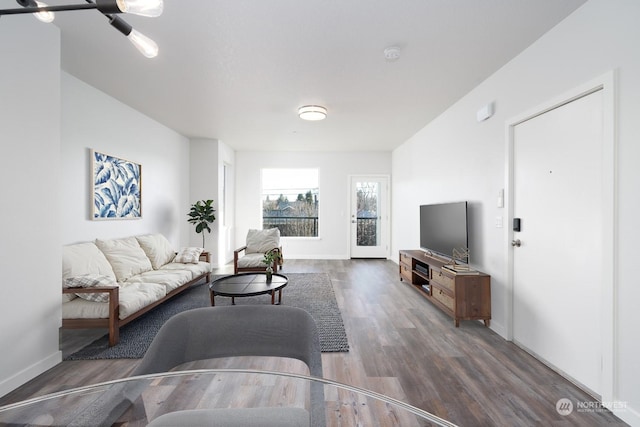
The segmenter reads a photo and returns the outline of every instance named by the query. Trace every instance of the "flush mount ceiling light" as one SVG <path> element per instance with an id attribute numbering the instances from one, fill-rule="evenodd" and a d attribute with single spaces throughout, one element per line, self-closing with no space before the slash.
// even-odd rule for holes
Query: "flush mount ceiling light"
<path id="1" fill-rule="evenodd" d="M 15 0 L 23 8 L 0 10 L 0 16 L 31 13 L 38 19 L 44 22 L 52 22 L 54 18 L 54 12 L 77 10 L 96 9 L 108 18 L 111 25 L 127 37 L 136 48 L 148 58 L 152 58 L 158 55 L 158 46 L 154 41 L 135 30 L 121 18 L 112 14 L 127 13 L 150 17 L 156 17 L 161 15 L 163 10 L 163 0 L 86 0 L 85 4 L 56 5 L 50 6 L 36 0 Z"/>
<path id="2" fill-rule="evenodd" d="M 325 107 L 314 105 L 307 105 L 299 108 L 298 113 L 299 117 L 304 120 L 315 121 L 321 120 L 325 119 L 327 115 L 327 111 Z"/>

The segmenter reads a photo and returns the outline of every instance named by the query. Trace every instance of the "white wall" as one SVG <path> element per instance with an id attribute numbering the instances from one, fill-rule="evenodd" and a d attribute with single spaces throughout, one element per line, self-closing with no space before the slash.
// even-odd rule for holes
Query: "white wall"
<path id="1" fill-rule="evenodd" d="M 223 206 L 224 164 L 233 168 L 235 152 L 218 140 L 204 139 L 191 139 L 190 144 L 190 205 L 200 200 L 214 199 L 216 221 L 211 225 L 212 233 L 204 232 L 205 242 L 205 247 L 211 254 L 211 260 L 215 269 L 233 259 L 233 243 L 230 232 L 233 226 L 233 196 L 228 201 L 230 206 L 226 206 L 228 218 L 224 226 L 222 211 Z M 202 247 L 202 234 L 195 233 L 195 227 L 190 224 L 189 237 L 190 246 Z M 227 183 L 227 190 L 233 195 L 233 181 Z"/>
<path id="2" fill-rule="evenodd" d="M 233 260 L 233 252 L 237 248 L 235 238 L 235 151 L 226 145 L 220 142 L 218 146 L 218 194 L 220 210 L 219 220 L 217 226 L 219 238 L 218 243 L 218 255 L 217 257 L 218 265 L 223 265 Z M 226 187 L 226 194 L 223 188 L 225 184 L 225 164 L 227 168 Z M 224 209 L 224 214 L 221 210 Z"/>
<path id="3" fill-rule="evenodd" d="M 261 193 L 261 168 L 319 168 L 319 238 L 283 238 L 282 242 L 284 258 L 294 259 L 345 259 L 349 258 L 350 223 L 348 210 L 350 189 L 349 175 L 391 175 L 391 154 L 387 152 L 286 152 L 282 153 L 262 152 L 236 152 L 236 227 L 235 238 L 238 246 L 243 246 L 249 228 L 262 228 Z"/>
<path id="4" fill-rule="evenodd" d="M 61 324 L 60 290 L 61 264 L 61 244 L 157 232 L 165 234 L 176 247 L 188 245 L 188 236 L 189 146 L 188 139 L 182 136 L 66 73 L 60 71 L 60 52 L 59 33 L 56 27 L 39 24 L 29 16 L 3 20 L 0 30 L 2 63 L 12 65 L 0 68 L 0 77 L 3 82 L 0 103 L 3 134 L 3 153 L 8 161 L 2 171 L 2 198 L 5 202 L 0 223 L 2 238 L 1 268 L 4 285 L 0 289 L 0 310 L 5 325 L 13 325 L 0 331 L 1 341 L 13 343 L 2 358 L 0 369 L 0 395 L 4 394 L 58 363 L 61 358 L 58 348 L 58 329 Z M 91 221 L 91 165 L 90 152 L 91 148 L 142 164 L 142 220 Z M 27 274 L 33 270 L 33 257 L 24 254 L 37 254 L 37 275 Z M 39 296 L 25 306 L 24 293 Z M 22 291 L 15 292 L 16 283 L 23 287 Z"/>
<path id="5" fill-rule="evenodd" d="M 60 296 L 61 255 L 60 214 L 60 93 L 59 78 L 60 35 L 57 27 L 40 23 L 30 16 L 4 18 L 0 24 L 0 117 L 2 157 L 0 175 L 0 287 L 0 340 L 3 344 L 0 367 L 0 397 L 55 365 L 61 360 L 58 344 L 58 329 L 61 317 Z"/>
<path id="6" fill-rule="evenodd" d="M 214 200 L 214 207 L 217 212 L 218 206 L 218 173 L 217 169 L 218 161 L 218 141 L 207 139 L 192 139 L 190 142 L 190 180 L 192 183 L 189 190 L 189 206 L 200 200 Z M 204 238 L 204 248 L 210 252 L 214 253 L 218 236 L 215 222 L 211 227 L 212 233 L 197 234 L 193 225 L 189 224 L 189 246 L 202 247 Z"/>
<path id="7" fill-rule="evenodd" d="M 186 215 L 189 210 L 189 143 L 188 139 L 70 75 L 62 71 L 62 175 L 61 198 L 64 209 L 61 225 L 63 244 L 81 241 L 90 241 L 96 238 L 115 238 L 139 234 L 160 232 L 166 236 L 176 248 L 187 245 L 189 226 Z M 142 218 L 135 220 L 91 220 L 91 166 L 90 149 L 142 164 Z"/>
<path id="8" fill-rule="evenodd" d="M 637 162 L 640 157 L 640 56 L 637 44 L 640 39 L 640 3 L 633 0 L 591 0 L 393 152 L 393 187 L 392 218 L 393 250 L 417 247 L 418 205 L 422 203 L 466 199 L 472 202 L 471 239 L 471 256 L 476 267 L 492 275 L 492 327 L 504 336 L 506 324 L 507 252 L 509 248 L 504 229 L 495 228 L 495 216 L 506 215 L 505 210 L 495 207 L 498 191 L 506 187 L 506 142 L 505 124 L 508 120 L 598 77 L 611 70 L 616 70 L 618 89 L 617 116 L 618 153 L 617 248 L 617 297 L 614 308 L 617 328 L 615 358 L 617 370 L 612 398 L 626 404 L 615 413 L 630 424 L 640 425 L 640 372 L 637 367 L 640 359 L 640 341 L 638 335 L 640 312 L 636 307 L 640 292 L 636 277 L 637 247 L 640 236 L 636 221 L 640 216 L 640 198 L 638 192 L 640 173 Z M 476 123 L 475 112 L 490 100 L 495 102 L 497 114 L 486 122 Z M 580 260 L 588 268 L 589 260 Z"/>

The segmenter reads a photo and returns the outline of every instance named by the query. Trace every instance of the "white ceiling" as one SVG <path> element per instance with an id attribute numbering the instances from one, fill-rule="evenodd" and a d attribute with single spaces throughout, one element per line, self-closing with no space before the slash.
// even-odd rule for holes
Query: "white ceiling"
<path id="1" fill-rule="evenodd" d="M 163 16 L 156 18 L 120 15 L 138 30 L 156 41 L 161 49 L 158 58 L 146 59 L 96 11 L 58 12 L 55 22 L 62 34 L 62 69 L 187 137 L 219 139 L 236 150 L 336 151 L 393 150 L 586 1 L 578 0 L 165 0 Z M 327 120 L 307 123 L 296 116 L 298 106 L 315 103 L 328 108 Z M 401 48 L 401 57 L 395 62 L 386 61 L 382 51 L 391 44 Z M 17 7 L 6 0 L 4 7 Z M 48 4 L 62 4 L 53 0 Z"/>

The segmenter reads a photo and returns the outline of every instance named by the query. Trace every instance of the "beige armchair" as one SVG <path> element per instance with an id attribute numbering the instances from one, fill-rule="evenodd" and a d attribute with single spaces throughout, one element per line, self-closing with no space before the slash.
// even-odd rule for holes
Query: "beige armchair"
<path id="1" fill-rule="evenodd" d="M 282 249 L 280 245 L 280 233 L 278 228 L 271 228 L 262 230 L 250 229 L 247 234 L 246 243 L 243 247 L 239 248 L 234 251 L 234 274 L 241 272 L 257 272 L 266 270 L 266 266 L 263 261 L 265 253 L 272 251 L 278 251 L 280 254 L 280 259 L 275 261 L 272 267 L 274 272 L 278 271 L 278 267 L 282 268 L 283 259 L 282 254 Z"/>

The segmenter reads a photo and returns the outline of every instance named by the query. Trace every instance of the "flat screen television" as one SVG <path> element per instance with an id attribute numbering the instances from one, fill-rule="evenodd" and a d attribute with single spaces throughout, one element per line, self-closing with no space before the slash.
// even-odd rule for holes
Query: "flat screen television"
<path id="1" fill-rule="evenodd" d="M 468 248 L 467 202 L 460 202 L 424 205 L 420 206 L 420 248 L 428 253 L 432 253 L 451 258 L 453 253 L 454 248 L 459 249 Z"/>

